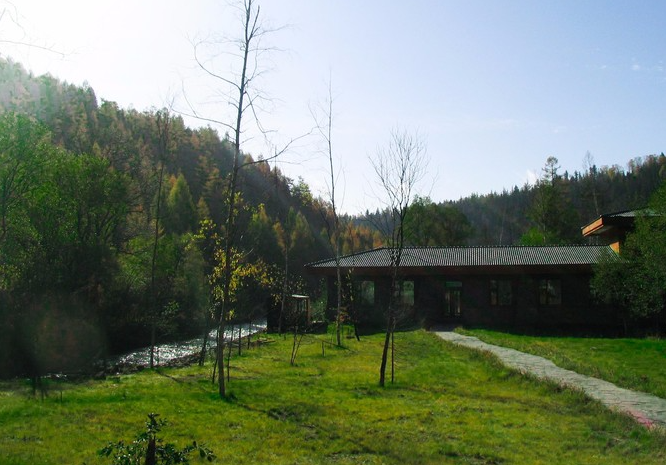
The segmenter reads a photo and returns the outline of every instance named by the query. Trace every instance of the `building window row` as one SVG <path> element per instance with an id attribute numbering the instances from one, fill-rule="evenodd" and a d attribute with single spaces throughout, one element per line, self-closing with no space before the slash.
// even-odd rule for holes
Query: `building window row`
<path id="1" fill-rule="evenodd" d="M 561 282 L 559 279 L 539 279 L 538 292 L 539 304 L 543 306 L 556 305 L 561 305 L 562 301 Z M 505 280 L 500 279 L 496 280 L 490 280 L 490 306 L 511 306 L 513 303 L 513 289 L 511 280 Z"/>
<path id="2" fill-rule="evenodd" d="M 494 279 L 489 282 L 491 306 L 511 306 L 514 302 L 512 281 L 508 279 Z M 561 305 L 562 301 L 561 283 L 560 279 L 540 279 L 538 287 L 538 294 L 539 304 L 543 306 L 556 305 Z M 359 306 L 375 306 L 375 282 L 370 280 L 355 281 L 354 294 Z M 450 314 L 459 314 L 462 283 L 458 282 L 447 282 L 445 293 L 446 306 L 451 308 Z M 415 286 L 413 280 L 404 280 L 399 282 L 400 288 L 400 297 L 402 305 L 411 306 L 415 305 Z"/>

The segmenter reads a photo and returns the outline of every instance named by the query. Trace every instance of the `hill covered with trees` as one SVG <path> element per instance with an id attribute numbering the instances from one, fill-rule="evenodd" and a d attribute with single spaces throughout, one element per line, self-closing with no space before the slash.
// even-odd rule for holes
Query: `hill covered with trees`
<path id="1" fill-rule="evenodd" d="M 535 185 L 528 185 L 486 195 L 475 195 L 446 204 L 461 211 L 469 219 L 473 232 L 468 240 L 470 244 L 561 243 L 582 243 L 580 228 L 595 219 L 601 214 L 646 207 L 651 197 L 666 177 L 666 156 L 663 153 L 630 160 L 625 168 L 616 165 L 599 167 L 590 161 L 585 172 L 561 173 L 557 160 L 551 157 L 546 160 L 541 177 Z"/>
<path id="2" fill-rule="evenodd" d="M 222 227 L 227 210 L 225 198 L 233 157 L 231 142 L 211 128 L 188 129 L 181 118 L 164 109 L 144 111 L 120 108 L 112 101 L 98 100 L 92 88 L 67 84 L 48 75 L 35 76 L 13 61 L 0 60 L 0 323 L 6 332 L 0 350 L 0 373 L 65 369 L 81 361 L 57 359 L 68 344 L 88 359 L 136 345 L 205 329 L 224 279 L 220 270 Z M 331 248 L 327 233 L 331 215 L 328 203 L 313 196 L 304 181 L 288 179 L 277 167 L 242 153 L 246 167 L 240 172 L 238 239 L 233 257 L 239 271 L 232 282 L 234 304 L 230 314 L 236 319 L 249 318 L 248 312 L 274 305 L 282 292 L 318 293 L 320 284 L 301 275 L 302 264 L 330 256 Z M 379 234 L 368 227 L 348 222 L 344 252 L 378 246 Z"/>
<path id="3" fill-rule="evenodd" d="M 662 153 L 630 160 L 625 168 L 616 165 L 598 167 L 591 162 L 585 172 L 562 173 L 557 159 L 553 157 L 546 158 L 540 179 L 533 185 L 516 186 L 498 193 L 476 194 L 453 201 L 436 202 L 427 197 L 415 198 L 404 224 L 407 244 L 421 246 L 464 245 L 505 245 L 522 244 L 526 245 L 582 243 L 581 227 L 597 218 L 602 214 L 627 210 L 645 208 L 653 195 L 666 179 L 666 156 Z M 381 220 L 386 213 L 378 210 L 373 213 L 367 212 L 354 220 L 361 224 L 381 225 L 386 222 Z"/>

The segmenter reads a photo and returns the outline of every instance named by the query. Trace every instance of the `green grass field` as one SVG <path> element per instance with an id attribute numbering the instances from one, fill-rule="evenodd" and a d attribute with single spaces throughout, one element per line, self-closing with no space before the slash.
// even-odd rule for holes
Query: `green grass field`
<path id="1" fill-rule="evenodd" d="M 660 464 L 666 462 L 666 436 L 646 430 L 627 418 L 611 413 L 576 393 L 526 379 L 499 366 L 493 358 L 450 345 L 421 330 L 396 334 L 397 382 L 384 389 L 377 387 L 382 335 L 345 340 L 346 349 L 328 347 L 324 357 L 320 339 L 305 340 L 294 367 L 290 366 L 291 340 L 279 337 L 232 360 L 231 399 L 221 401 L 209 379 L 211 366 L 151 371 L 76 384 L 52 384 L 50 394 L 44 401 L 32 397 L 27 383 L 17 381 L 0 384 L 0 464 L 107 464 L 95 453 L 109 441 L 131 440 L 142 428 L 148 412 L 157 412 L 171 423 L 162 433 L 165 440 L 182 446 L 194 439 L 204 442 L 218 454 L 217 463 L 250 464 L 264 463 L 401 464 L 423 463 L 500 464 Z"/>
<path id="2" fill-rule="evenodd" d="M 485 342 L 512 348 L 548 358 L 561 367 L 606 380 L 614 383 L 619 386 L 650 393 L 666 399 L 666 340 L 656 339 L 627 339 L 548 337 L 518 335 L 487 330 L 462 330 L 461 333 L 478 337 Z"/>

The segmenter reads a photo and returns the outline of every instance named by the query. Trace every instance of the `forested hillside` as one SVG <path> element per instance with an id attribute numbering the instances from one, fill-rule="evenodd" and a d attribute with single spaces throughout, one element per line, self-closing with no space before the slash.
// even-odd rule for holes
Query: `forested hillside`
<path id="1" fill-rule="evenodd" d="M 77 365 L 80 360 L 61 360 L 57 353 L 77 353 L 87 360 L 131 346 L 203 330 L 223 286 L 221 246 L 223 217 L 227 214 L 225 199 L 233 152 L 230 141 L 210 128 L 188 129 L 181 118 L 164 109 L 144 111 L 120 108 L 113 102 L 102 100 L 100 105 L 92 88 L 67 84 L 47 75 L 34 77 L 19 64 L 0 59 L 0 324 L 5 332 L 0 345 L 0 373 L 65 369 Z M 304 181 L 288 179 L 274 166 L 243 153 L 245 167 L 240 171 L 240 210 L 233 259 L 236 263 L 231 316 L 236 319 L 259 317 L 286 291 L 318 295 L 320 284 L 302 275 L 302 265 L 331 255 L 327 230 L 331 214 L 328 202 L 314 198 Z M 347 222 L 344 252 L 378 246 L 380 237 L 376 231 Z"/>
<path id="2" fill-rule="evenodd" d="M 534 186 L 515 187 L 511 190 L 485 195 L 475 195 L 446 204 L 460 210 L 469 220 L 473 230 L 469 240 L 469 244 L 505 244 L 550 242 L 577 243 L 584 242 L 579 228 L 595 219 L 601 214 L 646 207 L 650 198 L 666 177 L 666 156 L 662 155 L 649 155 L 631 160 L 625 168 L 618 166 L 596 166 L 592 163 L 586 172 L 560 173 L 556 158 L 545 160 L 541 178 Z"/>
<path id="3" fill-rule="evenodd" d="M 664 153 L 631 160 L 625 168 L 616 165 L 598 167 L 591 162 L 586 172 L 563 173 L 556 158 L 550 157 L 545 160 L 540 179 L 533 185 L 517 186 L 499 193 L 476 194 L 454 201 L 437 202 L 429 198 L 415 198 L 405 222 L 406 242 L 411 245 L 428 246 L 459 245 L 488 245 L 582 243 L 581 227 L 595 219 L 601 214 L 646 207 L 652 195 L 666 178 L 666 157 Z M 360 224 L 380 225 L 386 223 L 383 219 L 385 212 L 368 212 L 354 220 Z"/>

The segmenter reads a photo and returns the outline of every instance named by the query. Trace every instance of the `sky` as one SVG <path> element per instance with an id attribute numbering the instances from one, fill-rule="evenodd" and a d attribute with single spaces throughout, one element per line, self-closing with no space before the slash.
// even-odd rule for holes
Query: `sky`
<path id="1" fill-rule="evenodd" d="M 418 193 L 438 202 L 519 187 L 535 181 L 549 156 L 558 158 L 562 172 L 583 171 L 587 151 L 598 166 L 625 165 L 631 159 L 666 151 L 666 27 L 666 1 L 526 0 L 364 0 L 264 0 L 260 12 L 269 33 L 261 44 L 273 50 L 261 57 L 262 74 L 257 86 L 267 98 L 258 113 L 262 126 L 270 132 L 267 138 L 248 124 L 242 150 L 265 158 L 292 139 L 297 139 L 275 163 L 291 179 L 303 178 L 317 195 L 327 196 L 330 174 L 320 138 L 309 134 L 314 126 L 312 111 L 326 104 L 330 88 L 333 96 L 332 139 L 338 205 L 351 214 L 382 208 L 382 196 L 370 159 L 388 145 L 392 131 L 399 130 L 418 136 L 427 147 L 428 172 L 417 187 Z M 236 12 L 226 1 L 200 0 L 82 1 L 0 0 L 0 55 L 13 57 L 36 75 L 47 73 L 73 84 L 89 84 L 99 98 L 142 111 L 171 104 L 175 110 L 188 115 L 193 107 L 201 116 L 224 121 L 232 121 L 222 83 L 205 75 L 194 61 L 193 43 L 225 37 L 238 37 L 241 30 Z M 236 60 L 203 47 L 201 56 L 224 77 L 234 73 Z M 186 123 L 193 127 L 209 124 L 186 116 Z M 32 46 L 16 45 L 12 42 L 29 42 Z"/>

